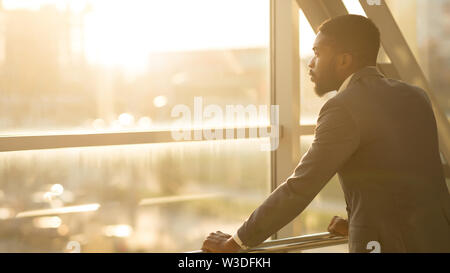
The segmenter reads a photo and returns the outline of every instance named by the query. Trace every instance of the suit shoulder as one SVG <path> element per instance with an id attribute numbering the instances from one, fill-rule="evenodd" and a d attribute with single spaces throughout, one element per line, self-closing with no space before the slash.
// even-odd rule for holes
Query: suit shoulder
<path id="1" fill-rule="evenodd" d="M 348 100 L 352 100 L 360 94 L 360 91 L 363 87 L 356 83 L 349 86 L 343 90 L 338 92 L 333 98 L 336 102 L 336 103 L 345 104 Z"/>
<path id="2" fill-rule="evenodd" d="M 324 104 L 322 108 L 329 107 L 335 107 L 346 108 L 350 101 L 355 99 L 358 93 L 357 90 L 358 88 L 354 86 L 351 86 L 337 93 Z"/>
<path id="3" fill-rule="evenodd" d="M 325 113 L 326 112 L 330 112 L 337 113 L 335 112 L 344 113 L 348 113 L 348 109 L 347 109 L 345 101 L 340 97 L 342 96 L 335 95 L 335 96 L 327 100 L 323 105 L 320 110 L 319 117 Z"/>
<path id="4" fill-rule="evenodd" d="M 426 91 L 420 87 L 418 86 L 413 85 L 406 83 L 404 83 L 411 91 L 416 93 L 416 94 L 424 99 L 431 105 L 431 101 Z"/>
<path id="5" fill-rule="evenodd" d="M 385 80 L 390 87 L 391 85 L 392 89 L 394 89 L 401 94 L 406 95 L 411 98 L 413 98 L 421 100 L 425 102 L 430 106 L 431 106 L 431 101 L 426 91 L 422 88 L 418 86 L 410 84 L 400 80 L 385 78 Z"/>
<path id="6" fill-rule="evenodd" d="M 409 97 L 414 97 L 422 99 L 426 101 L 430 104 L 432 104 L 425 90 L 418 86 L 410 84 L 400 80 L 388 78 L 379 78 L 379 80 L 369 82 L 365 82 L 362 80 L 356 82 L 350 85 L 345 89 L 338 93 L 334 98 L 344 104 L 347 102 L 356 100 L 360 99 L 360 96 L 364 96 L 365 89 L 374 91 L 373 94 L 380 94 L 380 91 L 384 90 L 385 91 L 383 94 L 388 96 L 398 94 L 403 94 Z"/>

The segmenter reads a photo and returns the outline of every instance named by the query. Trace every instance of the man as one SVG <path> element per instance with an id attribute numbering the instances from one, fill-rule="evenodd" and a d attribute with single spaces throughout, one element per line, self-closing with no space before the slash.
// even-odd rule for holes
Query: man
<path id="1" fill-rule="evenodd" d="M 429 99 L 423 90 L 400 81 L 386 78 L 378 72 L 375 66 L 380 43 L 380 32 L 370 19 L 356 15 L 344 15 L 324 22 L 320 27 L 314 43 L 314 56 L 309 64 L 311 79 L 315 84 L 315 91 L 320 97 L 331 90 L 338 90 L 337 95 L 327 101 L 320 111 L 313 143 L 291 176 L 272 193 L 251 215 L 233 236 L 221 232 L 211 233 L 204 242 L 202 249 L 207 252 L 233 252 L 258 245 L 293 219 L 308 205 L 336 172 L 339 177 L 347 205 L 349 245 L 350 252 L 368 252 L 368 242 L 373 241 L 379 242 L 381 252 L 450 252 L 450 199 L 439 155 L 436 123 Z"/>

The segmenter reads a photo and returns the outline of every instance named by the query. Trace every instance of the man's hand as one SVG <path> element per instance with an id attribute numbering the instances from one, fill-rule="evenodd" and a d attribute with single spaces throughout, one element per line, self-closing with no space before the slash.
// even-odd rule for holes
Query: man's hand
<path id="1" fill-rule="evenodd" d="M 239 245 L 235 242 L 231 235 L 220 232 L 222 231 L 218 231 L 214 233 L 210 233 L 203 243 L 202 247 L 202 251 L 205 252 L 231 253 L 233 253 L 237 252 L 241 249 Z"/>
<path id="2" fill-rule="evenodd" d="M 338 216 L 334 216 L 331 221 L 328 227 L 328 230 L 331 234 L 339 236 L 348 236 L 348 221 Z"/>

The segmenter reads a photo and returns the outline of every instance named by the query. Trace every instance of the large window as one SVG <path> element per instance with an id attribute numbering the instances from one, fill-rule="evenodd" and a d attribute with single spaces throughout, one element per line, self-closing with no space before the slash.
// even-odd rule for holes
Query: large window
<path id="1" fill-rule="evenodd" d="M 334 214 L 346 218 L 346 206 L 342 190 L 337 177 L 335 175 L 316 197 L 312 202 L 293 222 L 293 234 L 296 235 L 324 232 Z M 318 97 L 315 93 L 313 83 L 310 81 L 308 64 L 313 56 L 313 51 L 312 51 L 315 34 L 307 20 L 301 8 L 299 11 L 300 69 L 300 125 L 311 125 L 315 126 L 320 108 L 328 99 L 336 94 L 336 92 L 331 92 L 322 97 Z M 311 146 L 314 136 L 310 134 L 302 134 L 299 139 L 300 143 L 300 153 L 302 157 Z M 320 250 L 320 251 L 347 252 L 347 245 L 342 245 Z M 318 250 L 311 250 L 314 252 Z"/>
<path id="2" fill-rule="evenodd" d="M 171 115 L 174 106 L 185 105 L 194 112 L 194 98 L 202 99 L 203 107 L 213 104 L 225 109 L 227 105 L 270 105 L 270 0 L 223 1 L 219 0 L 117 1 L 87 0 L 41 0 L 37 1 L 3 0 L 0 5 L 0 131 L 3 136 L 0 157 L 0 252 L 67 251 L 77 249 L 86 252 L 150 251 L 155 252 L 198 250 L 206 234 L 219 228 L 232 234 L 270 191 L 270 152 L 260 149 L 269 139 L 252 139 L 185 142 L 173 142 L 170 132 L 176 118 Z M 205 119 L 199 126 L 215 127 L 269 126 L 269 117 L 248 115 L 228 122 Z M 117 146 L 105 146 L 110 138 L 109 132 L 115 134 Z M 55 146 L 51 140 L 42 145 L 41 137 L 56 137 Z M 187 122 L 181 126 L 188 127 L 193 124 Z"/>
<path id="3" fill-rule="evenodd" d="M 79 1 L 41 0 L 37 1 L 5 0 L 0 11 L 0 82 L 1 86 L 0 115 L 0 131 L 4 134 L 19 132 L 78 131 L 159 130 L 172 126 L 171 109 L 178 104 L 193 105 L 194 97 L 202 96 L 204 104 L 215 104 L 222 106 L 229 104 L 269 104 L 270 95 L 269 60 L 269 1 L 248 0 L 244 1 L 195 0 L 191 1 L 174 0 L 164 1 Z"/>
<path id="4" fill-rule="evenodd" d="M 334 93 L 318 98 L 307 75 L 315 34 L 298 3 L 303 2 L 305 11 L 312 8 L 320 20 L 327 16 L 326 7 L 313 1 L 251 0 L 115 0 L 0 0 L 0 252 L 70 251 L 95 252 L 167 252 L 196 250 L 209 232 L 217 230 L 233 233 L 270 192 L 293 172 L 298 159 L 307 151 L 313 140 L 314 129 L 320 108 Z M 448 31 L 449 0 L 386 1 L 429 81 L 441 106 L 448 112 L 448 58 L 445 35 Z M 344 197 L 336 175 L 331 180 L 301 215 L 279 233 L 277 237 L 323 232 L 334 215 L 346 216 Z M 280 128 L 279 148 L 275 151 L 264 149 L 273 144 L 269 138 L 241 137 L 224 140 L 212 140 L 204 135 L 197 139 L 194 134 L 201 129 L 274 128 Z M 257 107 L 279 104 L 279 124 L 275 124 L 268 113 L 237 115 L 230 120 L 204 113 L 210 105 L 225 112 L 228 106 Z M 349 13 L 365 14 L 357 0 L 342 0 Z M 377 62 L 392 70 L 391 60 L 382 47 Z M 193 139 L 175 138 L 172 130 L 185 129 Z M 180 106 L 192 113 L 180 123 L 179 112 L 173 110 Z M 347 251 L 347 245 L 334 247 L 331 251 Z"/>
<path id="5" fill-rule="evenodd" d="M 152 144 L 28 151 L 1 153 L 0 158 L 0 216 L 1 222 L 0 251 L 64 251 L 69 241 L 80 242 L 82 251 L 98 252 L 125 251 L 150 251 L 154 252 L 177 251 L 190 251 L 199 248 L 205 235 L 219 227 L 230 234 L 237 229 L 256 206 L 262 201 L 269 191 L 270 163 L 269 153 L 260 151 L 261 141 L 250 140 L 210 141 L 191 143 Z"/>

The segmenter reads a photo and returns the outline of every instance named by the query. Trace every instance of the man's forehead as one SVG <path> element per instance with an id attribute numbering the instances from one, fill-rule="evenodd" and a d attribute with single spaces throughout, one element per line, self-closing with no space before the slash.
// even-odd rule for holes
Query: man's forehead
<path id="1" fill-rule="evenodd" d="M 331 48 L 333 44 L 333 39 L 324 34 L 320 32 L 318 32 L 314 42 L 313 49 L 320 49 L 327 48 Z"/>

